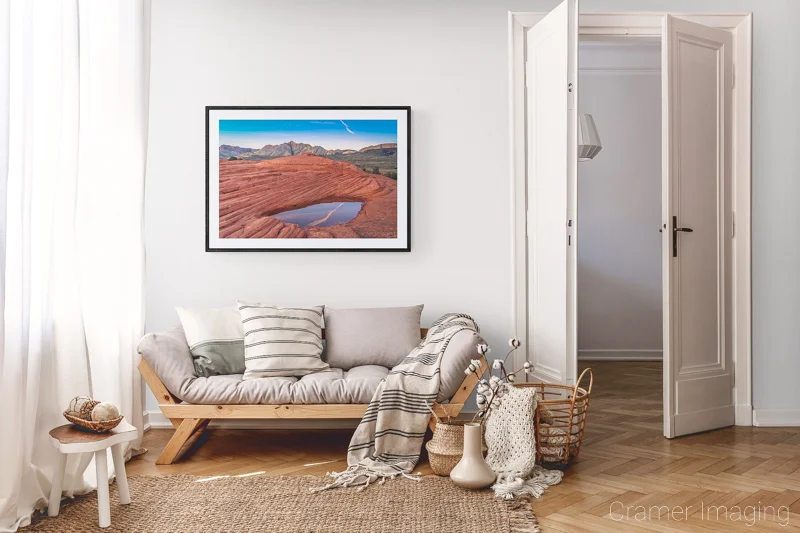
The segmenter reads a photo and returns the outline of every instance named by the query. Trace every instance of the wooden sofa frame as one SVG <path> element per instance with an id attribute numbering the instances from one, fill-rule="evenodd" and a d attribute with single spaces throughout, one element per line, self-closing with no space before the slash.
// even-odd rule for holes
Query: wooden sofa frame
<path id="1" fill-rule="evenodd" d="M 180 399 L 172 395 L 146 360 L 141 358 L 137 368 L 159 402 L 159 408 L 176 430 L 155 462 L 159 465 L 166 465 L 174 463 L 183 447 L 192 435 L 201 433 L 211 420 L 222 419 L 361 419 L 369 404 L 280 404 L 264 405 L 244 404 L 222 405 L 203 405 L 182 403 Z M 433 409 L 437 416 L 458 416 L 478 382 L 478 375 L 482 375 L 486 368 L 481 357 L 482 362 L 477 374 L 473 373 L 467 376 L 449 402 L 444 406 L 435 402 Z M 435 426 L 435 418 L 430 418 L 429 427 L 433 430 Z M 424 327 L 421 331 L 421 339 L 428 332 Z"/>

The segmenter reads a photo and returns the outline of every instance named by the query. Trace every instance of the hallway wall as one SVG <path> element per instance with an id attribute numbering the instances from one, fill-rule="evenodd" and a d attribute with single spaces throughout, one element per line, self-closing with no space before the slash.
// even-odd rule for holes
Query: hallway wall
<path id="1" fill-rule="evenodd" d="M 604 147 L 592 161 L 578 163 L 578 348 L 580 359 L 662 359 L 661 235 L 658 231 L 661 215 L 661 105 L 660 42 L 582 41 L 580 48 L 579 100 L 580 112 L 593 115 Z"/>

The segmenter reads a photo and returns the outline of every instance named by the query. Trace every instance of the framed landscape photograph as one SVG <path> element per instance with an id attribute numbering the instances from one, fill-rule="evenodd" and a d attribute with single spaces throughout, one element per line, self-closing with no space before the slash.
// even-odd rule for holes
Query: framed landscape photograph
<path id="1" fill-rule="evenodd" d="M 238 107 L 210 106 L 206 109 L 206 251 L 410 251 L 410 107 Z"/>

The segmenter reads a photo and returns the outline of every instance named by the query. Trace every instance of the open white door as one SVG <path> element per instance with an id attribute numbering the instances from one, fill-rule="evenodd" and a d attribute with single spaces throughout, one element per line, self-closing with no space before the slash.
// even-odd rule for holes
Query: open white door
<path id="1" fill-rule="evenodd" d="M 526 75 L 528 147 L 527 156 L 528 328 L 528 358 L 534 365 L 535 380 L 574 384 L 577 368 L 576 331 L 576 282 L 577 144 L 578 0 L 565 0 L 527 32 L 527 54 Z"/>
<path id="2" fill-rule="evenodd" d="M 733 236 L 732 195 L 732 130 L 733 52 L 732 35 L 727 31 L 711 28 L 666 15 L 664 24 L 663 97 L 663 227 L 664 349 L 664 434 L 668 438 L 732 425 L 734 421 L 731 319 L 731 240 Z"/>

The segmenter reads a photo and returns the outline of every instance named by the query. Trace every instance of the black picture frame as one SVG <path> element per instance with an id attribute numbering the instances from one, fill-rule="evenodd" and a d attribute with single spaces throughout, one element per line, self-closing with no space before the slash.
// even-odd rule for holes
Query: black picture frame
<path id="1" fill-rule="evenodd" d="M 205 252 L 411 252 L 411 246 L 411 107 L 409 106 L 205 106 Z M 405 113 L 406 132 L 405 136 L 406 150 L 405 202 L 398 195 L 398 215 L 403 204 L 406 210 L 405 241 L 396 247 L 306 247 L 300 248 L 282 247 L 278 248 L 264 247 L 215 247 L 211 245 L 210 225 L 211 221 L 211 189 L 210 174 L 211 154 L 210 139 L 211 113 L 215 111 L 227 111 L 229 110 L 238 111 L 242 110 L 265 111 L 397 111 Z M 315 239 L 268 239 L 284 241 L 294 240 L 301 241 Z M 359 239 L 335 239 L 343 241 L 356 241 Z M 400 133 L 398 132 L 398 144 L 400 141 Z M 217 156 L 219 148 L 215 147 Z M 401 226 L 398 220 L 398 231 Z M 215 156 L 214 161 L 220 161 Z M 400 157 L 398 150 L 398 162 Z"/>

